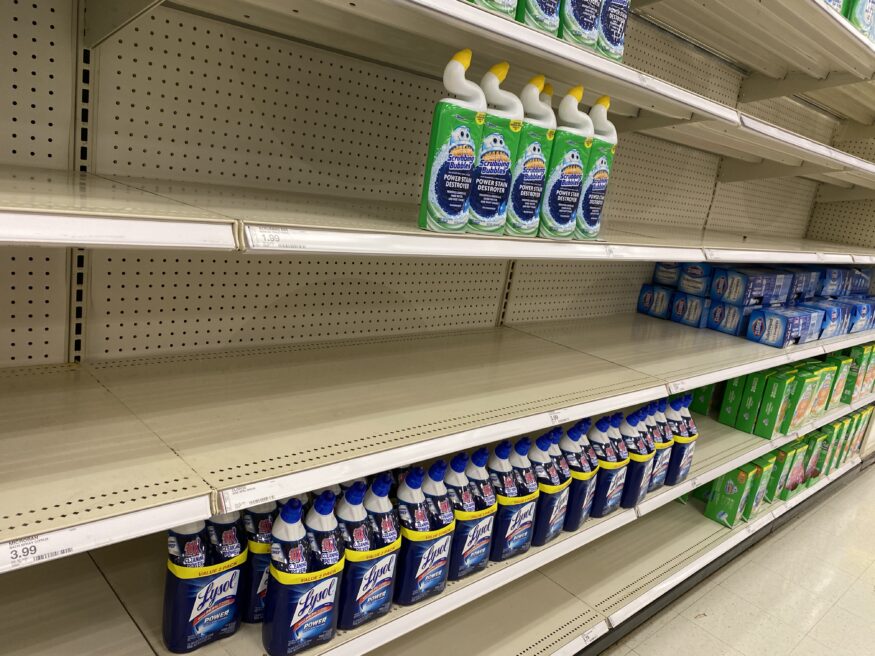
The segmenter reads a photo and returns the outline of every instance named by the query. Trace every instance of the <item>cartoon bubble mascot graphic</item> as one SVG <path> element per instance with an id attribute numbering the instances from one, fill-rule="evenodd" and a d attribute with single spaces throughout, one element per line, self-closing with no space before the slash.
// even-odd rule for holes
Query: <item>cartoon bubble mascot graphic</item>
<path id="1" fill-rule="evenodd" d="M 459 126 L 453 130 L 448 141 L 436 156 L 429 185 L 429 224 L 431 229 L 451 229 L 463 230 L 467 220 L 467 203 L 470 191 L 475 157 L 474 145 L 469 128 L 465 126 Z M 433 217 L 442 217 L 441 226 L 434 221 Z"/>
<path id="2" fill-rule="evenodd" d="M 574 149 L 566 152 L 560 165 L 554 168 L 547 182 L 545 201 L 547 205 L 547 212 L 542 212 L 547 220 L 544 228 L 558 237 L 569 237 L 574 228 L 574 224 L 582 186 L 583 169 L 579 152 Z"/>
<path id="3" fill-rule="evenodd" d="M 495 132 L 483 137 L 479 160 L 474 170 L 469 205 L 472 220 L 484 227 L 490 227 L 495 223 L 503 223 L 509 193 L 511 178 L 511 154 L 501 133 Z"/>

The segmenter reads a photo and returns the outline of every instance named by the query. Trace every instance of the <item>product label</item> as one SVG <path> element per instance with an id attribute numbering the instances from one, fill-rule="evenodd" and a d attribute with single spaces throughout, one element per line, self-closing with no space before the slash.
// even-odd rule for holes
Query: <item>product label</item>
<path id="1" fill-rule="evenodd" d="M 652 491 L 664 485 L 671 456 L 672 447 L 657 450 L 654 456 L 653 463 L 653 468 L 648 487 L 648 491 Z"/>
<path id="2" fill-rule="evenodd" d="M 567 486 L 562 491 L 555 495 L 551 505 L 548 523 L 547 540 L 551 539 L 559 533 L 562 529 L 567 510 L 569 491 Z"/>
<path id="3" fill-rule="evenodd" d="M 509 516 L 504 536 L 504 549 L 505 557 L 528 549 L 531 542 L 536 504 L 534 500 L 530 502 L 511 506 L 502 506 L 500 512 Z"/>
<path id="4" fill-rule="evenodd" d="M 561 34 L 563 39 L 570 42 L 590 47 L 596 46 L 598 32 L 597 25 L 601 0 L 567 0 L 562 3 L 561 16 Z"/>
<path id="5" fill-rule="evenodd" d="M 464 231 L 468 216 L 468 202 L 485 114 L 448 102 L 441 101 L 436 105 L 426 175 L 427 184 L 423 194 L 423 201 L 420 213 L 420 227 L 438 231 Z"/>
<path id="6" fill-rule="evenodd" d="M 382 548 L 363 551 L 346 549 L 346 565 L 341 582 L 340 595 L 340 612 L 339 627 L 345 629 L 353 628 L 375 617 L 385 614 L 390 608 L 395 578 L 398 551 L 401 547 L 401 538 Z"/>
<path id="7" fill-rule="evenodd" d="M 613 471 L 613 476 L 610 480 L 607 491 L 605 504 L 607 512 L 611 512 L 619 506 L 621 499 L 626 476 L 626 467 Z"/>
<path id="8" fill-rule="evenodd" d="M 446 569 L 448 562 L 450 545 L 452 538 L 450 534 L 436 540 L 425 549 L 419 560 L 415 575 L 417 588 L 423 593 L 438 585 L 442 585 L 446 579 Z"/>
<path id="9" fill-rule="evenodd" d="M 592 239 L 598 236 L 600 230 L 601 216 L 606 196 L 612 164 L 616 150 L 616 145 L 594 138 L 589 158 L 588 170 L 583 184 L 579 208 L 577 214 L 577 220 L 575 238 L 580 239 Z"/>
<path id="10" fill-rule="evenodd" d="M 599 17 L 598 30 L 598 48 L 605 54 L 616 59 L 623 58 L 625 33 L 629 9 L 629 0 L 603 0 Z"/>
<path id="11" fill-rule="evenodd" d="M 477 162 L 473 174 L 469 203 L 468 230 L 473 232 L 500 233 L 504 231 L 507 207 L 511 184 L 512 160 L 517 150 L 522 122 L 487 114 Z"/>
<path id="12" fill-rule="evenodd" d="M 490 11 L 511 16 L 515 14 L 517 6 L 517 0 L 471 0 L 474 4 Z"/>
<path id="13" fill-rule="evenodd" d="M 592 140 L 560 129 L 556 133 L 541 211 L 540 236 L 551 238 L 570 238 L 574 232 L 583 182 L 584 167 L 588 160 Z"/>
<path id="14" fill-rule="evenodd" d="M 215 524 L 207 522 L 207 529 L 210 540 L 217 558 L 223 561 L 236 557 L 242 552 L 243 548 L 238 532 L 238 528 L 236 524 Z"/>
<path id="15" fill-rule="evenodd" d="M 560 0 L 519 0 L 518 20 L 529 26 L 550 34 L 556 35 L 559 27 L 559 8 Z"/>
<path id="16" fill-rule="evenodd" d="M 545 128 L 529 123 L 523 123 L 512 180 L 507 213 L 506 233 L 511 235 L 526 236 L 533 236 L 537 233 L 540 215 L 541 203 L 546 176 L 547 164 L 549 160 L 555 134 L 555 130 Z"/>

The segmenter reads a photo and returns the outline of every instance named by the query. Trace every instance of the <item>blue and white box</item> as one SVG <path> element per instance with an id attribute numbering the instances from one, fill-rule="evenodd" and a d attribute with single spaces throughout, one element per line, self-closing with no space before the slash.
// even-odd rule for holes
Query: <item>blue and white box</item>
<path id="1" fill-rule="evenodd" d="M 854 299 L 843 297 L 832 302 L 843 306 L 848 309 L 848 333 L 854 333 L 863 332 L 871 327 L 873 307 L 870 301 L 861 299 Z"/>
<path id="2" fill-rule="evenodd" d="M 655 266 L 653 276 L 653 284 L 673 287 L 677 287 L 679 280 L 681 269 L 681 264 L 673 262 L 658 262 Z"/>
<path id="3" fill-rule="evenodd" d="M 752 307 L 745 307 L 712 301 L 706 324 L 708 328 L 714 330 L 735 336 L 739 336 L 745 334 L 750 313 L 756 308 Z"/>
<path id="4" fill-rule="evenodd" d="M 780 272 L 791 274 L 792 278 L 789 291 L 788 302 L 798 302 L 813 299 L 817 293 L 820 276 L 820 272 L 816 270 L 800 266 L 784 266 L 776 269 Z"/>
<path id="5" fill-rule="evenodd" d="M 708 316 L 712 301 L 711 299 L 680 292 L 675 292 L 672 298 L 671 314 L 670 319 L 675 322 L 694 327 L 703 328 L 707 326 Z"/>
<path id="6" fill-rule="evenodd" d="M 684 263 L 681 267 L 677 290 L 681 292 L 704 297 L 710 295 L 713 266 L 705 263 Z"/>
<path id="7" fill-rule="evenodd" d="M 793 281 L 792 273 L 757 267 L 741 267 L 737 268 L 714 268 L 710 293 L 712 300 L 742 306 L 747 306 L 783 304 L 787 301 Z"/>
<path id="8" fill-rule="evenodd" d="M 640 313 L 659 318 L 668 319 L 670 315 L 672 294 L 676 291 L 671 288 L 656 285 L 644 284 L 641 289 L 638 300 L 637 311 Z"/>
<path id="9" fill-rule="evenodd" d="M 823 311 L 809 308 L 759 308 L 752 311 L 748 322 L 747 339 L 760 343 L 778 348 L 783 348 L 790 345 L 806 343 L 818 339 L 819 327 L 822 322 Z"/>
<path id="10" fill-rule="evenodd" d="M 807 301 L 796 306 L 798 308 L 809 308 L 821 310 L 824 314 L 822 321 L 820 333 L 820 339 L 825 339 L 842 335 L 847 334 L 849 327 L 850 320 L 848 308 L 831 300 L 822 300 Z"/>

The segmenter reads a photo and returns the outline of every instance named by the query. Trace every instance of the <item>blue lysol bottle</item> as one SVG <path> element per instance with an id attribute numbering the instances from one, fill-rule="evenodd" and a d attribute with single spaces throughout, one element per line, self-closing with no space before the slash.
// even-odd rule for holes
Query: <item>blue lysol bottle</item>
<path id="1" fill-rule="evenodd" d="M 395 602 L 402 605 L 413 604 L 425 598 L 442 592 L 446 584 L 453 531 L 455 527 L 454 520 L 444 524 L 440 517 L 432 514 L 422 488 L 425 471 L 420 467 L 414 467 L 408 471 L 398 488 L 398 510 L 401 524 L 402 542 L 399 558 L 395 592 Z"/>
<path id="2" fill-rule="evenodd" d="M 623 421 L 622 413 L 618 413 L 609 418 L 603 416 L 589 432 L 588 439 L 596 454 L 599 464 L 596 488 L 590 513 L 592 517 L 600 518 L 608 515 L 619 507 L 626 476 L 626 468 L 629 463 L 629 458 L 625 443 L 618 430 Z"/>
<path id="3" fill-rule="evenodd" d="M 470 480 L 466 474 L 469 459 L 467 454 L 459 453 L 450 461 L 450 468 L 445 478 L 445 483 L 450 500 L 453 505 L 456 523 L 449 565 L 449 580 L 456 580 L 485 568 L 488 562 L 497 504 L 487 477 L 480 485 Z M 488 457 L 488 451 L 482 449 L 475 453 L 482 469 Z M 482 493 L 482 487 L 487 487 L 488 499 Z"/>
<path id="4" fill-rule="evenodd" d="M 271 501 L 248 508 L 243 511 L 242 516 L 249 554 L 244 568 L 246 585 L 240 592 L 241 618 L 244 622 L 257 623 L 263 621 L 264 601 L 267 588 L 273 522 L 278 511 L 275 502 Z"/>
<path id="5" fill-rule="evenodd" d="M 571 479 L 570 466 L 566 458 L 559 445 L 565 433 L 561 426 L 556 426 L 550 434 L 551 442 L 549 453 L 555 465 L 564 479 Z"/>
<path id="6" fill-rule="evenodd" d="M 641 417 L 640 411 L 635 411 L 627 416 L 621 425 L 620 430 L 626 444 L 630 462 L 627 468 L 627 473 L 620 505 L 625 508 L 633 508 L 646 496 L 652 472 L 655 449 L 650 435 Z"/>
<path id="7" fill-rule="evenodd" d="M 689 395 L 670 400 L 666 415 L 669 426 L 673 434 L 674 443 L 665 482 L 668 485 L 677 485 L 686 479 L 690 470 L 698 436 L 697 429 L 687 409 L 693 398 Z"/>
<path id="8" fill-rule="evenodd" d="M 438 518 L 440 526 L 446 526 L 454 520 L 454 512 L 452 503 L 449 498 L 447 489 L 444 482 L 444 478 L 447 470 L 447 464 L 445 460 L 439 459 L 430 466 L 422 485 L 422 490 L 426 498 L 429 512 L 432 516 Z"/>
<path id="9" fill-rule="evenodd" d="M 205 523 L 198 521 L 169 530 L 168 538 L 168 571 L 166 577 L 163 616 L 163 638 L 167 649 L 176 653 L 190 652 L 204 645 L 235 633 L 240 623 L 239 605 L 237 596 L 240 589 L 241 569 L 246 560 L 247 553 L 245 549 L 232 558 L 214 563 L 216 551 L 212 548 Z"/>
<path id="10" fill-rule="evenodd" d="M 496 446 L 488 464 L 488 469 L 498 505 L 490 554 L 490 560 L 501 561 L 530 549 L 538 493 L 537 482 L 526 455 L 529 447 L 529 440 L 520 440 L 514 448 L 509 441 L 503 441 Z"/>
<path id="11" fill-rule="evenodd" d="M 335 494 L 328 489 L 315 498 L 306 518 L 306 527 L 301 522 L 301 505 L 299 500 L 294 498 L 284 505 L 273 527 L 269 576 L 262 631 L 262 640 L 265 651 L 271 656 L 286 656 L 297 653 L 311 646 L 329 641 L 336 631 L 339 586 L 345 561 L 343 540 L 333 513 Z"/>
<path id="12" fill-rule="evenodd" d="M 352 629 L 388 612 L 392 602 L 398 551 L 401 545 L 400 537 L 387 544 L 383 540 L 379 524 L 367 512 L 363 504 L 368 487 L 363 481 L 358 481 L 348 487 L 335 512 L 343 535 L 346 547 L 345 555 L 346 563 L 340 587 L 338 628 L 345 630 Z"/>
<path id="13" fill-rule="evenodd" d="M 542 546 L 557 536 L 563 528 L 568 505 L 569 489 L 571 481 L 570 472 L 566 475 L 549 453 L 552 443 L 553 430 L 537 438 L 528 455 L 533 467 L 538 482 L 539 494 L 536 507 L 532 544 L 536 546 Z"/>
<path id="14" fill-rule="evenodd" d="M 664 412 L 667 405 L 667 399 L 662 399 L 647 406 L 648 417 L 647 422 L 655 441 L 656 450 L 651 478 L 648 488 L 649 493 L 664 486 L 671 455 L 674 440 L 665 418 Z"/>
<path id="15" fill-rule="evenodd" d="M 585 419 L 568 429 L 567 433 L 560 439 L 559 446 L 570 468 L 571 483 L 569 489 L 569 497 L 564 526 L 565 531 L 576 531 L 588 517 L 591 508 L 596 486 L 596 477 L 598 469 L 598 461 L 592 448 L 587 442 L 585 451 L 581 444 L 582 438 L 591 425 L 590 419 Z M 592 451 L 592 457 L 595 462 L 594 467 L 586 450 Z"/>

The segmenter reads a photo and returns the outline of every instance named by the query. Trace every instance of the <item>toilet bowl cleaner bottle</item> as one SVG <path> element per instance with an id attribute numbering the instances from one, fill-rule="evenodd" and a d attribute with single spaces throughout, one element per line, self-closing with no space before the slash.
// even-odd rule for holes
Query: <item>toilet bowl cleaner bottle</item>
<path id="1" fill-rule="evenodd" d="M 245 509 L 242 514 L 243 525 L 249 553 L 244 569 L 246 573 L 245 578 L 247 585 L 240 590 L 241 620 L 248 623 L 257 623 L 263 621 L 264 603 L 268 582 L 273 522 L 278 512 L 276 502 L 271 501 Z"/>
<path id="2" fill-rule="evenodd" d="M 633 413 L 635 420 L 635 427 L 639 434 L 639 435 L 644 441 L 647 448 L 651 452 L 655 450 L 655 438 L 646 422 L 647 414 L 647 408 L 646 406 L 639 409 Z"/>
<path id="3" fill-rule="evenodd" d="M 541 204 L 546 178 L 547 166 L 551 156 L 556 127 L 556 118 L 550 103 L 550 96 L 544 93 L 548 86 L 543 75 L 531 79 L 520 94 L 525 116 L 523 123 L 514 166 L 507 212 L 505 234 L 513 236 L 536 236 L 539 227 Z"/>
<path id="4" fill-rule="evenodd" d="M 601 8 L 599 13 L 597 51 L 614 60 L 621 60 L 624 53 L 625 35 L 630 5 L 630 0 L 602 0 Z"/>
<path id="5" fill-rule="evenodd" d="M 560 533 L 564 525 L 568 505 L 569 489 L 571 482 L 570 476 L 565 476 L 549 453 L 552 442 L 552 431 L 537 438 L 535 444 L 530 450 L 528 456 L 534 470 L 538 483 L 539 494 L 536 506 L 532 545 L 541 546 L 553 539 Z"/>
<path id="6" fill-rule="evenodd" d="M 690 435 L 689 430 L 689 425 L 681 413 L 684 406 L 684 400 L 681 396 L 670 400 L 666 412 L 666 416 L 672 435 L 674 443 L 672 449 L 665 481 L 666 485 L 675 485 L 684 481 L 689 473 L 695 449 L 695 444 L 698 437 L 697 433 Z"/>
<path id="7" fill-rule="evenodd" d="M 570 43 L 591 49 L 595 49 L 598 38 L 598 21 L 599 11 L 602 0 L 562 0 L 560 11 L 560 22 L 559 37 Z"/>
<path id="8" fill-rule="evenodd" d="M 450 468 L 445 477 L 445 483 L 449 497 L 452 503 L 456 522 L 449 565 L 449 580 L 457 580 L 467 575 L 485 568 L 488 562 L 495 515 L 498 507 L 493 494 L 488 505 L 482 494 L 478 494 L 476 484 L 469 480 L 465 472 L 468 465 L 468 455 L 460 452 L 451 459 Z M 482 454 L 481 468 L 486 463 L 486 454 Z M 491 492 L 491 485 L 486 482 Z"/>
<path id="9" fill-rule="evenodd" d="M 551 440 L 549 450 L 549 454 L 563 479 L 567 480 L 571 478 L 570 467 L 566 458 L 559 445 L 561 440 L 566 433 L 561 426 L 556 426 L 549 435 Z"/>
<path id="10" fill-rule="evenodd" d="M 301 521 L 302 508 L 299 500 L 293 498 L 283 506 L 273 526 L 271 552 L 271 560 L 262 629 L 263 648 L 271 656 L 285 656 L 297 653 L 311 646 L 329 641 L 336 631 L 340 579 L 345 565 L 343 540 L 333 511 L 336 496 L 329 489 L 315 498 L 303 525 Z"/>
<path id="11" fill-rule="evenodd" d="M 667 401 L 663 399 L 658 402 L 654 402 L 649 405 L 647 410 L 649 417 L 653 424 L 653 433 L 655 437 L 655 451 L 652 474 L 648 488 L 648 492 L 655 491 L 664 485 L 674 443 L 673 435 L 669 429 L 663 413 Z"/>
<path id="12" fill-rule="evenodd" d="M 402 541 L 396 580 L 395 601 L 402 605 L 410 605 L 428 597 L 442 592 L 446 585 L 454 522 L 444 523 L 440 516 L 429 512 L 430 505 L 422 489 L 425 473 L 420 466 L 409 469 L 398 488 L 398 508 L 401 525 Z"/>
<path id="13" fill-rule="evenodd" d="M 610 176 L 618 141 L 616 128 L 606 115 L 610 105 L 610 97 L 604 96 L 596 101 L 589 113 L 595 132 L 584 177 L 576 222 L 574 239 L 594 239 L 598 237 L 601 226 L 602 212 L 605 202 Z"/>
<path id="14" fill-rule="evenodd" d="M 500 561 L 527 551 L 531 543 L 538 489 L 534 473 L 526 456 L 529 446 L 527 440 L 521 440 L 513 447 L 509 441 L 503 441 L 496 446 L 488 464 L 488 469 L 499 507 L 496 518 L 490 555 L 491 560 Z"/>
<path id="15" fill-rule="evenodd" d="M 430 466 L 422 485 L 422 490 L 426 498 L 429 512 L 433 516 L 438 518 L 441 526 L 445 526 L 453 521 L 454 517 L 453 509 L 444 480 L 447 469 L 447 464 L 445 460 L 439 459 Z"/>
<path id="16" fill-rule="evenodd" d="M 386 543 L 383 537 L 384 533 L 374 517 L 368 513 L 363 504 L 368 488 L 364 481 L 357 481 L 347 489 L 335 512 L 345 544 L 345 566 L 340 587 L 338 628 L 346 630 L 355 628 L 388 612 L 392 601 L 398 552 L 401 546 L 401 539 L 397 535 L 392 542 Z"/>
<path id="17" fill-rule="evenodd" d="M 581 437 L 589 430 L 591 423 L 590 419 L 585 419 L 571 427 L 559 442 L 559 446 L 570 468 L 571 483 L 569 489 L 568 507 L 563 528 L 567 531 L 577 531 L 589 515 L 595 491 L 598 463 L 593 450 L 594 466 L 581 444 Z M 593 449 L 587 442 L 586 448 Z"/>
<path id="18" fill-rule="evenodd" d="M 560 103 L 558 115 L 559 126 L 556 131 L 541 206 L 541 216 L 538 236 L 553 239 L 571 239 L 575 230 L 577 212 L 579 207 L 585 167 L 588 163 L 594 134 L 593 123 L 589 116 L 578 108 L 583 96 L 583 86 L 577 86 L 570 90 Z"/>
<path id="19" fill-rule="evenodd" d="M 524 111 L 522 102 L 516 95 L 499 87 L 507 75 L 510 66 L 506 61 L 495 65 L 483 76 L 480 85 L 484 92 L 488 104 L 477 161 L 473 173 L 470 195 L 467 231 L 484 234 L 500 234 L 504 233 L 513 171 L 523 125 Z"/>
<path id="20" fill-rule="evenodd" d="M 472 453 L 471 458 L 464 472 L 472 486 L 473 493 L 475 498 L 475 504 L 478 509 L 485 509 L 497 505 L 497 501 L 492 481 L 486 466 L 489 459 L 489 452 L 487 448 L 483 447 L 478 449 Z"/>
<path id="21" fill-rule="evenodd" d="M 639 411 L 635 411 L 626 417 L 620 428 L 625 441 L 629 458 L 629 462 L 620 505 L 625 508 L 634 508 L 646 495 L 650 481 L 655 453 L 655 449 L 648 445 L 649 435 L 646 430 L 640 430 L 638 426 L 642 424 Z"/>
<path id="22" fill-rule="evenodd" d="M 690 392 L 683 396 L 683 402 L 680 413 L 686 426 L 688 435 L 697 435 L 698 431 L 697 427 L 690 411 L 690 407 L 693 400 L 693 396 Z"/>
<path id="23" fill-rule="evenodd" d="M 239 627 L 240 619 L 238 595 L 240 591 L 241 571 L 248 555 L 245 549 L 234 557 L 216 562 L 217 551 L 212 547 L 206 525 L 202 520 L 171 529 L 168 533 L 168 557 L 164 599 L 162 632 L 165 646 L 174 653 L 187 653 L 216 640 L 233 635 Z"/>
<path id="24" fill-rule="evenodd" d="M 465 74 L 471 63 L 472 53 L 469 49 L 458 51 L 444 69 L 443 80 L 446 91 L 456 97 L 443 98 L 437 103 L 433 117 L 419 217 L 420 228 L 442 232 L 463 232 L 466 228 L 468 217 L 468 203 L 474 167 L 477 158 L 487 106 L 483 91 L 475 82 L 466 79 Z"/>
<path id="25" fill-rule="evenodd" d="M 559 8 L 560 0 L 518 0 L 516 19 L 521 23 L 545 33 L 556 36 L 559 29 Z"/>
<path id="26" fill-rule="evenodd" d="M 514 18 L 516 13 L 517 5 L 517 0 L 468 0 L 479 7 L 498 14 L 506 16 L 510 18 Z"/>
<path id="27" fill-rule="evenodd" d="M 340 483 L 340 490 L 344 493 L 354 485 L 359 482 L 364 484 L 367 490 L 367 481 L 364 477 L 360 477 L 345 481 Z M 342 503 L 342 501 L 338 503 Z"/>
<path id="28" fill-rule="evenodd" d="M 587 436 L 598 458 L 599 464 L 596 487 L 590 515 L 597 518 L 604 517 L 619 508 L 626 476 L 626 468 L 629 463 L 629 455 L 624 441 L 619 432 L 619 428 L 623 421 L 622 413 L 618 413 L 609 418 L 605 417 L 598 420 Z"/>

